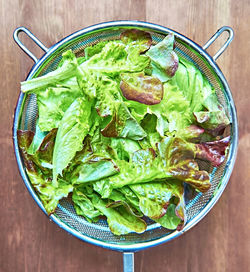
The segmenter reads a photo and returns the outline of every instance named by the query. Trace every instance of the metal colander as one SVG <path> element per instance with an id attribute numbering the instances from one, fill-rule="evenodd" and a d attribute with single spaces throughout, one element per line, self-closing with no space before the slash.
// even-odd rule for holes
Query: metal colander
<path id="1" fill-rule="evenodd" d="M 148 226 L 146 231 L 142 234 L 133 233 L 122 236 L 117 236 L 112 234 L 105 220 L 102 220 L 97 223 L 89 223 L 82 217 L 76 214 L 71 201 L 68 199 L 61 200 L 55 213 L 49 217 L 61 227 L 70 233 L 83 240 L 106 248 L 127 252 L 124 255 L 124 271 L 133 271 L 133 252 L 165 242 L 169 241 L 185 232 L 202 219 L 218 200 L 222 193 L 228 181 L 234 165 L 238 140 L 238 132 L 236 112 L 233 100 L 227 83 L 222 73 L 216 64 L 215 61 L 226 48 L 233 39 L 233 32 L 231 28 L 227 27 L 223 27 L 202 47 L 177 32 L 161 26 L 149 23 L 134 21 L 118 21 L 99 24 L 84 29 L 74 33 L 57 43 L 49 49 L 44 46 L 30 31 L 23 27 L 16 29 L 14 33 L 14 38 L 17 43 L 35 62 L 26 80 L 43 75 L 55 69 L 60 61 L 62 53 L 69 49 L 73 51 L 77 57 L 84 55 L 84 48 L 104 40 L 110 40 L 119 39 L 121 32 L 126 29 L 133 28 L 141 29 L 150 33 L 155 44 L 162 40 L 169 33 L 173 33 L 176 38 L 176 46 L 175 50 L 177 54 L 192 62 L 203 74 L 213 86 L 221 103 L 226 110 L 232 124 L 230 129 L 226 132 L 231 135 L 231 141 L 229 151 L 224 162 L 220 167 L 216 168 L 205 162 L 200 162 L 200 167 L 210 173 L 212 186 L 207 193 L 196 193 L 190 200 L 187 193 L 186 199 L 187 215 L 187 223 L 182 231 L 169 231 L 153 221 L 148 221 Z M 42 204 L 32 187 L 26 174 L 24 165 L 19 152 L 17 140 L 17 129 L 34 130 L 37 117 L 36 95 L 25 95 L 21 93 L 18 100 L 14 119 L 13 134 L 14 144 L 17 161 L 21 175 L 29 191 L 41 209 L 46 213 Z M 39 60 L 22 44 L 18 37 L 19 32 L 25 32 L 45 53 Z M 229 33 L 229 38 L 213 58 L 205 51 L 224 30 Z"/>

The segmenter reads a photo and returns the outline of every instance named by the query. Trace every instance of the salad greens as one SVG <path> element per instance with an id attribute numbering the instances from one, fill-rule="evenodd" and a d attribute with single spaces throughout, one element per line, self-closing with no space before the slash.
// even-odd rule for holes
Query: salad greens
<path id="1" fill-rule="evenodd" d="M 61 198 L 68 197 L 72 199 L 76 213 L 90 222 L 97 222 L 101 216 L 105 216 L 112 232 L 116 235 L 126 234 L 132 232 L 142 233 L 147 229 L 146 217 L 171 230 L 181 230 L 186 222 L 185 194 L 184 185 L 204 193 L 211 187 L 209 173 L 199 167 L 197 159 L 206 161 L 217 167 L 224 161 L 230 138 L 223 138 L 223 131 L 230 122 L 210 83 L 195 66 L 175 53 L 175 37 L 170 34 L 154 46 L 150 33 L 134 29 L 124 31 L 118 40 L 103 41 L 84 49 L 85 57 L 77 57 L 69 50 L 63 53 L 57 69 L 44 75 L 21 83 L 22 92 L 36 95 L 39 115 L 35 132 L 18 130 L 18 143 L 30 181 L 41 200 L 48 214 L 54 213 Z"/>

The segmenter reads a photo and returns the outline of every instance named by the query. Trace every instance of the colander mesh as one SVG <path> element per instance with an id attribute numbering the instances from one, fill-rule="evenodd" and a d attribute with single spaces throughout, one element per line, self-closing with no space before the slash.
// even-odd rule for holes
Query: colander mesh
<path id="1" fill-rule="evenodd" d="M 161 227 L 152 221 L 148 221 L 148 229 L 142 234 L 133 233 L 123 236 L 116 236 L 111 233 L 105 220 L 101 220 L 97 223 L 88 223 L 83 217 L 77 216 L 70 199 L 62 199 L 55 214 L 59 219 L 80 234 L 102 241 L 117 244 L 129 244 L 140 243 L 155 240 L 167 235 L 172 232 Z M 104 40 L 110 40 L 119 39 L 122 28 L 113 30 L 103 29 L 92 34 L 86 34 L 75 38 L 59 48 L 55 52 L 41 67 L 35 76 L 43 75 L 55 69 L 60 61 L 62 53 L 69 49 L 75 53 L 77 57 L 84 55 L 84 47 L 92 45 Z M 223 90 L 222 85 L 218 77 L 213 70 L 201 55 L 181 40 L 177 39 L 175 51 L 180 56 L 193 62 L 195 66 L 199 69 L 210 82 L 215 89 L 219 100 L 227 111 L 229 117 L 231 117 L 229 110 L 228 102 Z M 219 168 L 214 168 L 209 164 L 204 162 L 200 162 L 200 167 L 210 173 L 212 186 L 209 191 L 204 194 L 196 193 L 191 200 L 186 198 L 187 212 L 187 217 L 188 221 L 197 216 L 211 199 L 223 176 L 227 158 Z M 34 130 L 37 117 L 37 111 L 36 96 L 32 94 L 26 96 L 23 102 L 23 110 L 19 125 L 19 129 L 25 129 Z M 165 35 L 147 30 L 151 34 L 154 44 L 162 40 Z"/>

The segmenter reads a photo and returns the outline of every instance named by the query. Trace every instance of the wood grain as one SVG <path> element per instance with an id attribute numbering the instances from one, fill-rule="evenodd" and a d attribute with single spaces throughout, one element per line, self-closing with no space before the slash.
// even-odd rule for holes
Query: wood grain
<path id="1" fill-rule="evenodd" d="M 122 257 L 120 253 L 103 249 L 84 243 L 69 235 L 47 219 L 36 205 L 23 184 L 16 165 L 12 144 L 12 129 L 13 114 L 19 91 L 19 81 L 24 80 L 33 63 L 20 50 L 12 40 L 12 34 L 15 28 L 22 25 L 27 27 L 49 47 L 63 37 L 86 26 L 105 21 L 124 19 L 142 20 L 157 23 L 173 29 L 189 37 L 201 45 L 221 26 L 230 25 L 235 31 L 235 39 L 225 53 L 218 59 L 218 63 L 229 83 L 238 111 L 240 135 L 238 156 L 235 168 L 229 183 L 220 200 L 208 215 L 195 227 L 180 238 L 169 243 L 137 253 L 135 257 L 136 271 L 180 271 L 185 272 L 214 271 L 218 272 L 250 271 L 250 240 L 249 227 L 250 223 L 249 182 L 250 178 L 249 157 L 250 152 L 249 91 L 249 82 L 250 68 L 249 64 L 250 36 L 249 25 L 250 1 L 246 0 L 237 1 L 223 0 L 202 1 L 196 0 L 189 1 L 139 0 L 72 1 L 62 0 L 55 1 L 15 0 L 10 1 L 0 0 L 0 20 L 1 24 L 0 39 L 0 79 L 1 85 L 0 108 L 0 121 L 1 129 L 0 142 L 1 198 L 0 217 L 0 272 L 49 271 L 122 271 Z M 27 46 L 31 48 L 36 55 L 40 56 L 43 52 L 33 46 L 31 42 L 22 37 Z M 209 51 L 213 55 L 223 42 L 223 38 Z"/>

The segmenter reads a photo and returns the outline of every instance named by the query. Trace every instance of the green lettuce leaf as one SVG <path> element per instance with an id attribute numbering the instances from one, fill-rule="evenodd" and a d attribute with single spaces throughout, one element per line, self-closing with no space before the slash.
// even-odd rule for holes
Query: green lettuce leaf
<path id="1" fill-rule="evenodd" d="M 121 206 L 114 208 L 110 208 L 112 207 L 107 208 L 107 201 L 102 200 L 97 196 L 93 198 L 92 202 L 96 209 L 97 209 L 107 217 L 107 221 L 110 229 L 115 235 L 123 235 L 132 232 L 143 233 L 146 229 L 147 225 L 144 220 L 134 215 L 127 211 L 125 207 Z"/>
<path id="2" fill-rule="evenodd" d="M 177 54 L 173 51 L 174 47 L 174 36 L 173 34 L 169 34 L 164 38 L 165 39 L 154 46 L 153 46 L 147 51 L 146 55 L 150 57 L 151 61 L 152 71 L 152 75 L 158 78 L 163 82 L 169 81 L 168 80 L 172 77 L 173 77 L 178 68 L 178 58 Z"/>
<path id="3" fill-rule="evenodd" d="M 137 47 L 130 47 L 119 41 L 110 41 L 103 47 L 100 53 L 94 55 L 88 60 L 79 66 L 83 70 L 89 70 L 94 71 L 97 73 L 103 73 L 108 75 L 113 76 L 117 75 L 122 72 L 138 72 L 142 71 L 149 65 L 150 61 L 148 57 L 144 55 L 140 55 L 140 52 Z"/>
<path id="4" fill-rule="evenodd" d="M 91 199 L 87 197 L 87 195 L 83 192 L 86 190 L 81 190 L 81 188 L 74 188 L 72 196 L 72 202 L 73 200 L 75 210 L 78 215 L 84 216 L 87 221 L 92 222 L 96 222 L 99 220 L 99 216 L 103 214 L 98 210 L 96 209 L 92 203 Z"/>
<path id="5" fill-rule="evenodd" d="M 37 119 L 36 123 L 36 127 L 35 134 L 33 138 L 32 142 L 29 147 L 27 151 L 29 155 L 34 155 L 35 153 L 39 148 L 41 144 L 45 137 L 48 133 L 46 132 L 41 131 L 38 124 L 39 120 L 38 122 L 39 119 Z"/>
<path id="6" fill-rule="evenodd" d="M 66 81 L 65 84 L 59 85 L 55 87 L 49 87 L 42 91 L 37 93 L 37 101 L 39 116 L 39 120 L 38 124 L 40 129 L 43 131 L 49 131 L 54 128 L 58 128 L 61 120 L 65 112 L 73 102 L 78 97 L 82 96 L 82 92 L 78 86 L 76 78 L 72 78 Z"/>
<path id="7" fill-rule="evenodd" d="M 167 84 L 167 89 L 171 86 L 176 88 L 181 91 L 189 104 L 189 107 L 193 114 L 198 124 L 203 128 L 213 135 L 216 136 L 224 131 L 225 127 L 231 124 L 229 120 L 224 109 L 218 100 L 215 90 L 208 81 L 194 65 L 181 57 L 179 67 L 175 75 Z"/>
<path id="8" fill-rule="evenodd" d="M 139 206 L 143 214 L 158 222 L 163 226 L 169 229 L 176 229 L 178 225 L 180 229 L 184 225 L 186 220 L 185 209 L 184 194 L 184 190 L 183 186 L 180 181 L 174 180 L 176 181 L 154 182 L 145 184 L 141 184 L 131 185 L 130 187 L 135 193 L 139 199 Z M 173 205 L 175 209 L 174 215 L 172 211 L 168 211 L 169 206 Z M 171 214 L 171 217 L 168 215 Z"/>
<path id="9" fill-rule="evenodd" d="M 182 220 L 177 216 L 175 212 L 176 206 L 173 204 L 169 204 L 166 214 L 162 217 L 158 219 L 154 220 L 157 222 L 162 226 L 168 229 L 173 230 L 177 229 L 179 227 L 177 226 L 183 225 Z"/>
<path id="10" fill-rule="evenodd" d="M 50 85 L 55 85 L 62 81 L 72 77 L 76 76 L 77 72 L 78 65 L 77 60 L 75 56 L 70 49 L 62 54 L 63 60 L 63 65 L 54 71 L 50 72 L 43 76 L 38 77 L 27 81 L 21 82 L 21 91 L 25 93 L 30 92 L 39 92 L 44 91 L 44 89 Z"/>
<path id="11" fill-rule="evenodd" d="M 92 156 L 88 158 L 88 160 L 76 167 L 76 169 L 72 172 L 71 176 L 71 180 L 73 184 L 80 184 L 87 183 L 99 180 L 116 174 L 120 171 L 118 167 L 111 159 L 103 157 L 100 155 L 92 155 Z"/>
<path id="12" fill-rule="evenodd" d="M 93 56 L 101 52 L 102 50 L 108 42 L 109 41 L 102 41 L 98 42 L 98 43 L 91 46 L 86 47 L 84 50 L 84 52 L 86 60 L 88 60 Z"/>
<path id="13" fill-rule="evenodd" d="M 53 154 L 53 183 L 56 187 L 57 182 L 57 178 L 58 174 L 62 176 L 62 171 L 67 167 L 70 162 L 74 157 L 77 151 L 81 150 L 83 146 L 82 143 L 85 137 L 88 133 L 90 129 L 92 120 L 90 120 L 91 110 L 91 102 L 82 98 L 77 98 L 70 106 L 66 111 L 60 123 L 57 134 Z"/>

